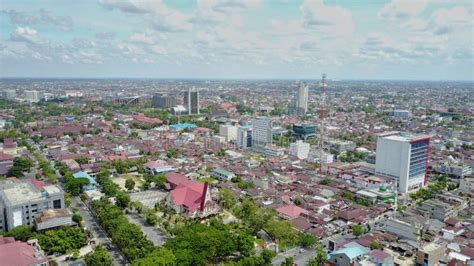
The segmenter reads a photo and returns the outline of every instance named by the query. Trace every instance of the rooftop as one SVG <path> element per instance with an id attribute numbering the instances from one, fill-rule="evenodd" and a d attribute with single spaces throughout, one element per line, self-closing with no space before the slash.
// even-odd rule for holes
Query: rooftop
<path id="1" fill-rule="evenodd" d="M 32 185 L 28 183 L 24 182 L 22 182 L 12 187 L 6 188 L 3 191 L 4 194 L 7 201 L 12 205 L 17 205 L 31 201 L 41 199 L 42 197 L 41 193 Z"/>

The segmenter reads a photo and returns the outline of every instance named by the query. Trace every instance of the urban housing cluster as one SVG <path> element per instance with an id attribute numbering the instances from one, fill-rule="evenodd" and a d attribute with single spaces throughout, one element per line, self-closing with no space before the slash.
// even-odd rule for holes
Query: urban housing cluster
<path id="1" fill-rule="evenodd" d="M 7 79 L 1 81 L 0 120 L 0 265 L 152 265 L 471 265 L 474 261 L 474 232 L 472 196 L 474 192 L 472 168 L 474 164 L 474 91 L 470 82 L 433 82 L 309 80 L 304 82 L 285 80 L 63 80 Z"/>

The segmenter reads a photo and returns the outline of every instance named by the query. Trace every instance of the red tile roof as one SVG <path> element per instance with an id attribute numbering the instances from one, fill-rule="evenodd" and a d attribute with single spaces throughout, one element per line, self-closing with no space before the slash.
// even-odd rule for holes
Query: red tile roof
<path id="1" fill-rule="evenodd" d="M 8 161 L 13 160 L 14 157 L 8 154 L 6 154 L 2 152 L 0 152 L 0 161 Z"/>
<path id="2" fill-rule="evenodd" d="M 276 209 L 277 212 L 283 214 L 292 219 L 295 218 L 297 218 L 302 213 L 308 214 L 308 211 L 300 207 L 291 204 L 286 206 L 280 207 Z"/>
<path id="3" fill-rule="evenodd" d="M 4 237 L 0 237 L 0 265 L 8 265 L 23 266 L 23 265 L 27 266 L 41 263 L 47 261 L 47 259 L 43 257 L 39 258 L 35 256 L 35 252 L 34 248 L 26 243 L 18 241 L 11 241 L 11 238 L 4 239 Z"/>

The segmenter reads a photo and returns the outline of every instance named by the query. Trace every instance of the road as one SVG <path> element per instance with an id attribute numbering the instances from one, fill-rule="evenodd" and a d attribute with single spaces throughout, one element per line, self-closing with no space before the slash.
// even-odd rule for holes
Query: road
<path id="1" fill-rule="evenodd" d="M 82 202 L 78 197 L 73 197 L 71 205 L 74 207 L 78 208 L 80 214 L 83 218 L 84 223 L 85 227 L 91 231 L 93 235 L 97 242 L 105 246 L 109 246 L 112 248 L 108 251 L 113 260 L 115 265 L 127 265 L 126 261 L 122 254 L 116 246 L 112 244 L 111 240 L 108 237 L 106 233 L 98 223 L 95 217 L 91 213 L 91 212 Z"/>
<path id="2" fill-rule="evenodd" d="M 292 249 L 287 251 L 283 253 L 279 253 L 272 261 L 273 266 L 274 265 L 281 265 L 282 262 L 284 262 L 286 257 L 293 257 L 294 263 L 298 265 L 299 266 L 307 265 L 309 260 L 313 259 L 315 257 L 316 253 L 314 249 L 314 248 L 305 249 L 299 248 L 294 248 Z"/>
<path id="3" fill-rule="evenodd" d="M 79 197 L 72 197 L 71 203 L 71 207 L 76 207 L 83 218 L 84 223 L 85 227 L 91 231 L 98 244 L 101 244 L 105 246 L 109 246 L 112 248 L 108 252 L 112 259 L 113 259 L 114 265 L 127 265 L 127 262 L 123 255 L 117 247 L 113 245 L 111 239 L 109 239 L 106 233 L 98 223 L 95 217 L 86 205 L 81 201 Z M 59 185 L 64 192 L 65 190 L 63 179 L 61 175 L 58 170 L 55 170 Z M 54 162 L 50 161 L 54 170 L 55 168 Z"/>

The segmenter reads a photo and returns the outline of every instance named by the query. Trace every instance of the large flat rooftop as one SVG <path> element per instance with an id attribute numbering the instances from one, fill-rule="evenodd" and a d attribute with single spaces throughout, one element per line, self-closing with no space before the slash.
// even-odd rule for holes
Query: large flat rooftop
<path id="1" fill-rule="evenodd" d="M 6 199 L 10 204 L 11 205 L 17 205 L 25 203 L 29 201 L 32 201 L 41 199 L 42 197 L 41 193 L 37 190 L 31 184 L 27 183 L 19 183 L 13 187 L 7 188 L 3 190 L 4 195 Z"/>

